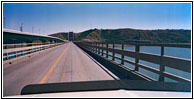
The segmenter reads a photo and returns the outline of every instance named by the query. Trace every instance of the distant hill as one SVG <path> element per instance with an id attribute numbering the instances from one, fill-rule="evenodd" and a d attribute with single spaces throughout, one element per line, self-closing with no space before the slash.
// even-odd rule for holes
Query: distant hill
<path id="1" fill-rule="evenodd" d="M 85 32 L 76 33 L 75 38 L 75 40 L 79 41 L 83 40 L 87 40 L 99 42 L 144 42 L 161 43 L 190 43 L 191 41 L 191 30 L 148 30 L 132 29 L 127 28 L 123 29 L 92 29 L 84 31 Z M 64 36 L 61 34 L 59 34 L 58 38 L 59 37 Z"/>

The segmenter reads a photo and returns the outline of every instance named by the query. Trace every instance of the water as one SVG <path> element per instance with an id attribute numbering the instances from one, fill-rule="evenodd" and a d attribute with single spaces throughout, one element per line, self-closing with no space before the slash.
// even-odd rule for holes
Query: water
<path id="1" fill-rule="evenodd" d="M 185 48 L 169 47 L 164 47 L 164 56 L 168 56 L 182 58 L 186 59 L 191 60 L 191 48 Z M 179 70 L 165 66 L 165 72 L 172 73 L 172 74 L 177 75 L 183 77 L 187 79 L 191 79 L 191 75 L 190 73 Z M 160 55 L 161 48 L 156 46 L 140 46 L 140 52 L 149 53 L 153 54 Z M 139 68 L 139 72 L 143 73 L 144 74 L 157 80 L 159 79 L 159 75 L 145 69 L 141 68 Z M 139 63 L 159 70 L 160 66 L 160 65 L 149 62 L 143 60 L 139 60 Z M 135 51 L 135 46 L 125 46 L 124 49 L 125 50 Z M 126 62 L 123 64 L 133 70 L 135 69 L 135 66 Z M 135 62 L 135 58 L 130 57 L 126 56 L 123 58 L 131 61 L 134 62 Z M 169 78 L 166 78 L 165 76 L 165 81 L 168 82 L 176 82 L 176 81 Z M 115 59 L 115 63 L 116 62 L 120 64 L 121 61 L 119 59 Z M 121 46 L 115 46 L 116 49 L 122 49 Z M 120 57 L 122 56 L 119 54 L 115 54 L 115 56 Z M 112 59 L 112 57 L 107 58 L 110 59 Z M 113 53 L 108 53 L 111 54 Z M 112 48 L 111 46 L 110 48 Z"/>

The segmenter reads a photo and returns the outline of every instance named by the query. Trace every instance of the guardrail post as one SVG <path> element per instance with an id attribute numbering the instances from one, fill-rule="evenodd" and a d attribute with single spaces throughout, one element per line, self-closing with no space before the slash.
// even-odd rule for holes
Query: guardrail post
<path id="1" fill-rule="evenodd" d="M 32 50 L 33 49 L 29 49 L 29 54 L 31 54 Z"/>
<path id="2" fill-rule="evenodd" d="M 90 47 L 92 52 L 94 52 L 93 46 L 94 44 L 92 41 L 91 46 L 92 47 Z"/>
<path id="3" fill-rule="evenodd" d="M 137 57 L 135 60 L 135 71 L 138 71 L 139 69 L 138 65 L 139 61 L 139 59 Z M 139 47 L 139 45 L 135 45 L 135 51 L 136 53 L 139 52 L 140 45 Z"/>
<path id="4" fill-rule="evenodd" d="M 113 50 L 112 54 L 112 59 L 114 62 L 115 58 L 115 52 Z M 113 49 L 115 48 L 115 44 L 113 42 L 112 46 L 113 44 Z"/>
<path id="5" fill-rule="evenodd" d="M 5 49 L 8 49 L 7 45 L 6 47 L 5 45 Z"/>
<path id="6" fill-rule="evenodd" d="M 95 48 L 95 42 L 93 42 L 92 49 L 94 53 L 96 49 Z"/>
<path id="7" fill-rule="evenodd" d="M 21 54 L 24 55 L 23 50 L 21 50 Z"/>
<path id="8" fill-rule="evenodd" d="M 124 44 L 122 42 L 122 55 L 121 60 L 121 64 L 124 65 L 124 56 L 123 52 L 124 48 Z"/>
<path id="9" fill-rule="evenodd" d="M 164 81 L 164 77 L 163 73 L 165 69 L 165 66 L 163 65 L 162 58 L 164 54 L 164 46 L 161 46 L 161 55 L 160 64 L 160 68 L 159 81 Z"/>
<path id="10" fill-rule="evenodd" d="M 108 58 L 108 51 L 107 49 L 106 52 L 106 58 Z M 106 43 L 106 48 L 108 49 L 108 43 Z"/>
<path id="11" fill-rule="evenodd" d="M 97 45 L 98 50 L 98 54 L 100 54 L 100 48 L 99 50 L 100 44 L 99 42 Z"/>
<path id="12" fill-rule="evenodd" d="M 93 47 L 92 49 L 93 43 L 90 43 L 91 46 L 89 47 L 91 52 L 93 52 Z"/>
<path id="13" fill-rule="evenodd" d="M 16 58 L 17 56 L 17 51 L 14 51 L 15 55 Z"/>
<path id="14" fill-rule="evenodd" d="M 96 54 L 97 52 L 97 41 L 95 44 Z"/>
<path id="15" fill-rule="evenodd" d="M 6 60 L 9 60 L 8 55 L 8 51 L 6 54 Z"/>
<path id="16" fill-rule="evenodd" d="M 103 51 L 105 50 L 101 49 L 102 55 L 101 53 L 102 57 L 104 53 Z M 103 47 L 103 42 L 102 44 L 102 49 Z"/>

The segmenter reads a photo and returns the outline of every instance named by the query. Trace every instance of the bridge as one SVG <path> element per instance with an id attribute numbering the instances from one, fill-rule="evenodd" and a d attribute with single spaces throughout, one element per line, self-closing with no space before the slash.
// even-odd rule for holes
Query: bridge
<path id="1" fill-rule="evenodd" d="M 139 89 L 152 90 L 157 90 L 155 89 L 166 91 L 179 91 L 186 92 L 187 97 L 192 94 L 190 94 L 191 88 L 191 80 L 187 78 L 171 73 L 165 71 L 165 68 L 168 67 L 188 73 L 191 73 L 191 61 L 188 59 L 166 56 L 164 54 L 164 47 L 191 48 L 191 44 L 150 44 L 120 43 L 114 43 L 92 42 L 78 42 L 60 41 L 56 38 L 59 42 L 51 43 L 36 43 L 4 44 L 3 55 L 3 95 L 7 96 L 24 94 L 43 93 L 50 93 L 55 92 L 79 90 L 79 88 L 84 90 L 97 89 L 110 89 L 115 86 L 111 87 L 115 80 L 132 80 L 127 83 L 131 85 L 126 89 L 135 89 L 135 87 Z M 85 83 L 81 83 L 86 88 L 80 87 L 75 89 L 76 85 L 69 85 L 73 88 L 69 90 L 69 87 L 68 87 L 63 90 L 59 90 L 64 87 L 58 88 L 52 88 L 48 90 L 45 90 L 44 84 L 60 83 L 64 83 L 75 82 L 87 82 Z M 159 55 L 152 54 L 140 52 L 140 46 L 156 46 L 161 48 Z M 154 63 L 159 65 L 158 69 L 151 66 L 147 66 L 139 63 L 140 59 L 149 62 Z M 154 78 L 148 75 L 141 73 L 140 71 L 141 67 L 151 73 L 155 73 L 158 77 Z M 39 88 L 41 89 L 34 89 L 34 87 L 26 87 L 26 90 L 22 90 L 25 86 L 31 84 L 43 84 Z M 100 83 L 97 85 L 86 85 L 90 81 L 94 82 L 103 81 L 106 80 L 111 81 L 106 83 Z M 135 51 L 126 50 L 124 49 L 126 45 L 130 45 L 135 47 Z M 134 68 L 127 67 L 124 63 L 129 63 L 135 66 Z M 168 78 L 176 82 L 166 82 L 165 79 Z M 45 41 L 49 40 L 50 38 L 55 39 L 52 37 L 44 37 Z M 134 58 L 134 61 L 130 61 L 127 57 L 131 57 Z M 117 44 L 121 47 L 121 49 L 115 48 Z M 149 86 L 144 85 L 149 83 Z M 120 54 L 120 57 L 117 55 Z"/>
<path id="2" fill-rule="evenodd" d="M 33 43 L 37 42 L 41 43 L 45 43 L 48 42 L 46 43 L 50 42 L 48 43 L 55 42 L 61 42 L 65 41 L 59 38 L 49 36 L 43 35 L 32 33 L 17 31 L 16 30 L 4 29 L 3 32 L 3 44 L 7 44 L 22 43 Z"/>

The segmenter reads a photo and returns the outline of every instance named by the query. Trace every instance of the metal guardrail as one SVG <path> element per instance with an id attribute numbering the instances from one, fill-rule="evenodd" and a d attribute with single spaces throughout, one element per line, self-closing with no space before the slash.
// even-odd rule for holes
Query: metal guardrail
<path id="1" fill-rule="evenodd" d="M 26 44 L 22 45 L 24 44 L 15 44 L 3 45 L 6 46 L 12 46 L 16 48 L 8 49 L 3 49 L 3 59 L 4 61 L 16 58 L 21 56 L 30 54 L 36 52 L 44 50 L 50 48 L 57 46 L 63 43 L 46 44 L 42 45 L 44 44 L 33 43 L 30 43 Z"/>
<path id="2" fill-rule="evenodd" d="M 134 72 L 139 72 L 139 68 L 142 68 L 157 74 L 159 75 L 159 79 L 157 80 L 154 79 L 148 76 L 145 77 L 148 77 L 150 79 L 157 81 L 164 81 L 165 76 L 166 77 L 180 82 L 190 82 L 190 80 L 177 75 L 175 75 L 172 73 L 165 72 L 165 66 L 186 72 L 191 73 L 191 61 L 187 59 L 180 58 L 174 57 L 164 56 L 164 47 L 172 47 L 187 48 L 191 48 L 191 45 L 189 44 L 146 44 L 140 43 L 142 44 L 128 43 L 112 43 L 94 42 L 76 42 L 82 47 L 83 47 L 88 50 L 101 56 L 106 55 L 106 58 L 110 57 L 108 56 L 112 57 L 112 60 L 115 61 L 115 58 L 121 60 L 121 65 L 124 65 L 124 61 L 125 62 L 129 63 L 135 66 Z M 159 46 L 161 49 L 160 55 L 152 54 L 148 53 L 140 52 L 140 46 Z M 160 68 L 158 69 L 145 65 L 139 63 L 139 60 L 142 60 L 160 65 Z M 126 45 L 130 45 L 135 46 L 135 51 L 124 50 L 124 46 Z M 135 58 L 135 62 L 129 60 L 124 58 L 124 56 Z M 115 49 L 115 44 L 120 45 L 121 47 L 121 49 Z M 121 57 L 119 57 L 115 56 L 115 52 L 116 53 L 121 55 Z M 111 55 L 107 52 L 112 52 L 112 55 Z M 110 44 L 112 47 L 111 49 L 109 46 Z M 104 53 L 104 50 L 106 50 L 106 53 Z"/>
<path id="3" fill-rule="evenodd" d="M 51 43 L 20 43 L 16 44 L 3 44 L 3 49 L 8 49 L 17 48 L 26 47 L 33 46 L 44 45 L 53 44 Z"/>

